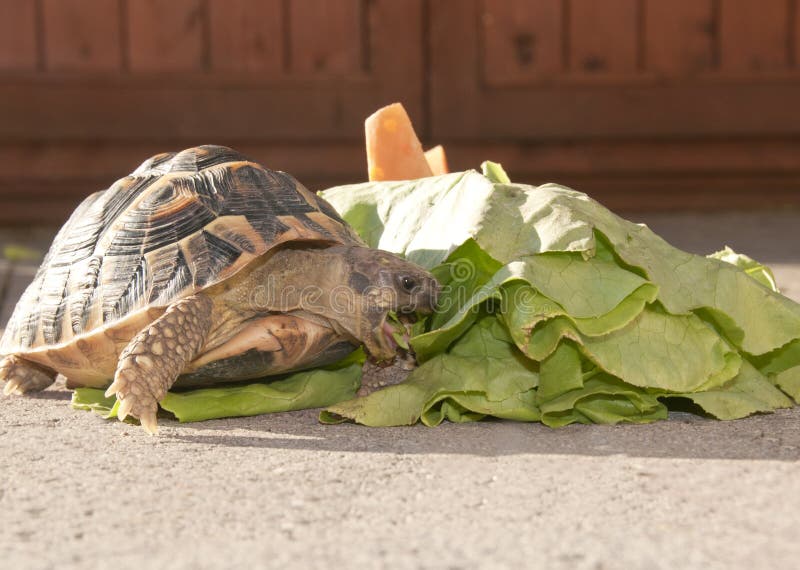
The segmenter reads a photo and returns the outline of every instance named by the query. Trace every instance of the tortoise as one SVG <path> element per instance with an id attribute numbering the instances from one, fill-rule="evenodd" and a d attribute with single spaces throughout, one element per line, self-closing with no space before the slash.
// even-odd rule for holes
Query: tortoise
<path id="1" fill-rule="evenodd" d="M 398 349 L 386 317 L 390 313 L 432 312 L 440 286 L 429 272 L 388 252 L 369 248 L 329 204 L 284 172 L 272 171 L 227 147 L 209 145 L 153 156 L 108 189 L 88 196 L 77 208 L 57 235 L 34 279 L 17 304 L 0 343 L 0 378 L 6 394 L 39 391 L 51 384 L 59 372 L 67 378 L 67 387 L 107 387 L 106 395 L 119 399 L 118 417 L 134 416 L 152 434 L 157 430 L 157 404 L 171 387 L 247 380 L 320 366 L 339 360 L 361 345 L 377 361 L 391 361 Z"/>

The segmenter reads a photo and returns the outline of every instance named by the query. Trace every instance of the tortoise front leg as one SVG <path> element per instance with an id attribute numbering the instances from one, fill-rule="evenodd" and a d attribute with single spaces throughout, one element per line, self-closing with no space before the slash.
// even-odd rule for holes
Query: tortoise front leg
<path id="1" fill-rule="evenodd" d="M 146 431 L 154 434 L 157 430 L 156 414 L 159 402 L 165 395 L 187 363 L 194 359 L 204 344 L 211 325 L 212 301 L 205 295 L 199 294 L 179 301 L 170 306 L 164 314 L 133 338 L 121 354 L 113 382 L 106 391 L 106 397 L 116 394 L 120 403 L 117 414 L 121 421 L 130 415 L 138 418 Z"/>

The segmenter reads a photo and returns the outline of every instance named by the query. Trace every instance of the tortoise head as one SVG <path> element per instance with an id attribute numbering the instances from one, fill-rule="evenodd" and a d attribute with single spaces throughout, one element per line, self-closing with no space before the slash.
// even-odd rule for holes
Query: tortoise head
<path id="1" fill-rule="evenodd" d="M 392 335 L 394 330 L 387 322 L 388 313 L 393 312 L 403 316 L 418 313 L 426 314 L 434 311 L 441 286 L 428 271 L 389 252 L 363 247 L 348 247 L 345 255 L 348 279 L 347 290 L 357 297 L 359 308 L 356 312 L 359 323 L 353 323 L 356 327 L 349 329 L 358 331 L 357 335 L 372 357 L 378 361 L 389 361 L 396 355 L 397 345 Z"/>

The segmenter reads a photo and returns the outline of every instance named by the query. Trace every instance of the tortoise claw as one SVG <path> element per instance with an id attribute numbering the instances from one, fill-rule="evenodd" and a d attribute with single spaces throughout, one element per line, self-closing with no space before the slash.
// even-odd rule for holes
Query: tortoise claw
<path id="1" fill-rule="evenodd" d="M 131 394 L 127 398 L 119 400 L 119 405 L 117 411 L 117 416 L 120 421 L 124 421 L 129 416 L 138 418 L 141 425 L 147 432 L 154 435 L 158 432 L 157 417 L 157 402 L 138 399 L 135 395 Z"/>
<path id="2" fill-rule="evenodd" d="M 20 389 L 20 380 L 15 378 L 6 382 L 3 390 L 4 395 L 10 395 L 15 394 L 22 395 L 24 391 Z"/>
<path id="3" fill-rule="evenodd" d="M 117 410 L 117 416 L 120 421 L 124 421 L 131 411 L 133 407 L 133 403 L 131 399 L 124 399 L 126 400 L 121 400 Z"/>
<path id="4" fill-rule="evenodd" d="M 113 396 L 118 392 L 120 388 L 120 384 L 119 382 L 115 380 L 107 389 L 104 394 L 105 398 L 109 398 Z"/>
<path id="5" fill-rule="evenodd" d="M 148 433 L 152 435 L 156 435 L 158 430 L 156 415 L 156 411 L 151 410 L 147 410 L 142 412 L 139 418 L 140 422 L 142 426 Z"/>

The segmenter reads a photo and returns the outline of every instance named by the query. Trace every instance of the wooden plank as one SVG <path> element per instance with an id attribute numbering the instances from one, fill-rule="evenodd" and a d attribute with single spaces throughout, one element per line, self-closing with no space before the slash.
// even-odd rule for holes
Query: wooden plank
<path id="1" fill-rule="evenodd" d="M 712 139 L 674 140 L 634 139 L 629 141 L 591 140 L 574 143 L 553 142 L 536 144 L 502 143 L 450 143 L 446 145 L 451 170 L 457 171 L 475 167 L 487 159 L 499 162 L 511 173 L 511 179 L 541 184 L 543 173 L 554 175 L 557 182 L 562 176 L 633 176 L 658 178 L 686 174 L 694 176 L 753 176 L 761 174 L 788 177 L 800 172 L 800 140 L 793 138 L 742 138 L 727 140 Z M 532 178 L 524 176 L 520 179 L 520 173 L 534 174 Z"/>
<path id="2" fill-rule="evenodd" d="M 437 142 L 444 137 L 461 137 L 480 136 L 480 115 L 482 107 L 478 74 L 480 55 L 478 22 L 480 14 L 479 0 L 439 0 L 430 4 L 429 18 L 430 66 L 430 134 Z M 453 30 L 459 30 L 458 41 L 453 41 Z"/>
<path id="3" fill-rule="evenodd" d="M 282 0 L 209 0 L 210 44 L 211 69 L 223 71 L 256 71 L 274 74 L 282 69 L 284 56 L 283 51 L 284 41 L 282 23 Z"/>
<path id="4" fill-rule="evenodd" d="M 449 100 L 453 110 L 447 110 L 445 97 L 438 103 L 444 108 L 443 116 L 434 115 L 434 141 L 496 138 L 502 140 L 536 141 L 573 139 L 578 140 L 595 137 L 659 137 L 779 135 L 796 136 L 800 131 L 800 114 L 787 111 L 795 108 L 800 96 L 800 83 L 787 81 L 735 83 L 725 80 L 661 84 L 657 81 L 625 84 L 624 89 L 614 83 L 593 86 L 586 83 L 568 86 L 540 86 L 535 89 L 487 89 L 476 95 L 465 91 L 465 98 L 473 96 L 469 113 L 460 108 L 461 101 L 455 92 Z"/>
<path id="5" fill-rule="evenodd" d="M 35 0 L 0 0 L 0 70 L 34 70 L 37 65 L 37 50 L 36 27 Z"/>
<path id="6" fill-rule="evenodd" d="M 196 139 L 198 144 L 230 138 L 266 140 L 308 140 L 317 138 L 363 140 L 363 120 L 386 99 L 383 93 L 368 81 L 280 83 L 249 85 L 215 84 L 203 75 L 192 79 L 171 84 L 132 77 L 116 77 L 111 80 L 90 81 L 84 78 L 43 78 L 38 81 L 19 80 L 0 83 L 0 140 L 106 139 L 131 141 L 158 138 L 175 138 Z"/>
<path id="7" fill-rule="evenodd" d="M 12 143 L 0 145 L 0 181 L 4 186 L 3 196 L 19 198 L 35 195 L 37 191 L 50 192 L 47 188 L 29 189 L 23 185 L 13 186 L 15 182 L 27 182 L 38 184 L 43 181 L 96 181 L 81 190 L 80 195 L 84 196 L 93 191 L 107 187 L 114 181 L 131 172 L 150 156 L 161 152 L 178 151 L 191 146 L 192 142 L 185 140 L 166 139 L 138 142 L 103 141 L 79 143 Z M 242 140 L 224 141 L 237 150 L 271 168 L 309 176 L 318 170 L 329 176 L 343 178 L 350 177 L 353 182 L 365 180 L 367 176 L 364 141 L 349 142 L 267 143 Z"/>
<path id="8" fill-rule="evenodd" d="M 621 137 L 765 136 L 772 135 L 797 136 L 800 131 L 800 113 L 789 112 L 800 99 L 800 82 L 744 82 L 733 84 L 725 79 L 719 81 L 628 84 L 621 90 L 618 84 L 576 86 L 570 89 L 558 87 L 523 90 L 488 90 L 483 94 L 478 128 L 474 136 L 524 140 L 562 140 L 570 138 L 578 140 L 594 137 Z"/>
<path id="9" fill-rule="evenodd" d="M 32 224 L 44 224 L 48 223 L 63 224 L 78 204 L 80 200 L 76 198 L 52 197 L 35 201 L 29 199 L 14 199 L 3 195 L 0 199 L 0 224 L 7 226 L 28 226 Z M 71 190 L 68 182 L 65 186 Z M 56 184 L 49 185 L 55 189 Z M 75 195 L 74 190 L 69 193 Z M 0 189 L 4 188 L 0 184 Z"/>
<path id="10" fill-rule="evenodd" d="M 563 4 L 561 0 L 541 0 L 532 3 L 528 0 L 486 0 L 483 4 L 482 18 L 484 41 L 483 75 L 488 84 L 497 85 L 524 83 L 553 76 L 563 70 L 562 28 Z"/>
<path id="11" fill-rule="evenodd" d="M 106 0 L 42 0 L 45 55 L 45 68 L 49 70 L 71 70 L 96 71 L 119 70 L 121 66 L 120 18 L 119 3 Z"/>
<path id="12" fill-rule="evenodd" d="M 567 50 L 569 54 L 570 70 L 576 73 L 595 74 L 632 74 L 637 72 L 638 62 L 639 4 L 637 0 L 605 0 L 601 3 L 594 0 L 569 0 L 569 34 Z"/>
<path id="13" fill-rule="evenodd" d="M 644 6 L 645 26 L 645 69 L 660 75 L 672 77 L 691 75 L 709 71 L 714 67 L 714 42 L 716 25 L 713 19 L 712 0 L 647 0 Z"/>
<path id="14" fill-rule="evenodd" d="M 205 31 L 207 14 L 202 0 L 135 0 L 126 2 L 128 17 L 129 55 L 130 67 L 133 71 L 183 71 L 202 70 L 205 65 Z"/>
<path id="15" fill-rule="evenodd" d="M 739 0 L 720 0 L 720 68 L 726 71 L 750 73 L 786 69 L 788 65 L 788 30 L 789 0 L 760 0 L 756 2 L 743 2 Z"/>
<path id="16" fill-rule="evenodd" d="M 790 57 L 795 70 L 800 68 L 800 4 L 796 0 L 792 7 L 793 21 L 790 22 L 791 30 L 790 28 L 791 50 Z"/>
<path id="17" fill-rule="evenodd" d="M 365 31 L 362 24 L 361 4 L 360 0 L 341 0 L 335 3 L 328 0 L 292 0 L 289 4 L 289 37 L 290 50 L 289 59 L 291 72 L 296 74 L 315 75 L 356 73 L 362 70 L 362 45 Z"/>
<path id="18" fill-rule="evenodd" d="M 243 80 L 241 75 L 195 73 L 183 73 L 160 77 L 138 73 L 110 76 L 74 77 L 68 75 L 16 78 L 1 83 L 0 140 L 145 140 L 181 138 L 199 143 L 235 139 L 270 141 L 325 140 L 363 140 L 363 120 L 376 109 L 395 100 L 401 100 L 422 133 L 425 126 L 422 105 L 422 0 L 405 0 L 401 2 L 370 3 L 366 19 L 370 26 L 372 72 L 351 77 L 321 78 L 270 77 L 254 76 Z M 407 49 L 397 51 L 397 45 L 406 42 Z M 136 68 L 134 56 L 131 52 L 131 66 Z"/>
<path id="19" fill-rule="evenodd" d="M 795 176 L 790 177 L 760 174 L 755 176 L 696 176 L 690 175 L 656 178 L 651 176 L 629 177 L 610 177 L 596 176 L 558 178 L 566 185 L 585 192 L 611 210 L 623 213 L 633 211 L 701 211 L 718 212 L 722 210 L 769 210 L 800 207 L 800 187 Z"/>
<path id="20" fill-rule="evenodd" d="M 242 85 L 216 84 L 202 77 L 166 84 L 129 77 L 94 81 L 63 78 L 11 79 L 0 84 L 0 142 L 20 140 L 136 140 L 175 137 L 203 141 L 231 138 L 268 141 L 285 140 L 363 140 L 363 119 L 385 102 L 397 99 L 397 91 L 366 81 Z M 597 137 L 664 136 L 797 135 L 800 131 L 800 114 L 789 112 L 800 98 L 800 82 L 732 82 L 721 80 L 662 84 L 657 81 L 630 83 L 621 91 L 616 83 L 543 86 L 536 89 L 489 89 L 479 92 L 452 93 L 452 88 L 434 100 L 434 139 L 492 137 L 536 140 Z M 456 81 L 467 84 L 477 78 L 466 75 Z M 415 125 L 424 124 L 414 116 Z M 440 128 L 448 120 L 448 129 Z"/>
<path id="21" fill-rule="evenodd" d="M 424 84 L 427 80 L 425 76 L 425 56 L 423 51 L 428 38 L 423 34 L 424 0 L 403 0 L 399 1 L 366 1 L 366 20 L 368 31 L 368 50 L 365 70 L 376 89 L 375 100 L 379 103 L 364 112 L 360 111 L 349 115 L 360 124 L 373 112 L 380 107 L 393 102 L 402 102 L 413 122 L 420 137 L 427 136 L 428 126 L 423 101 Z"/>

